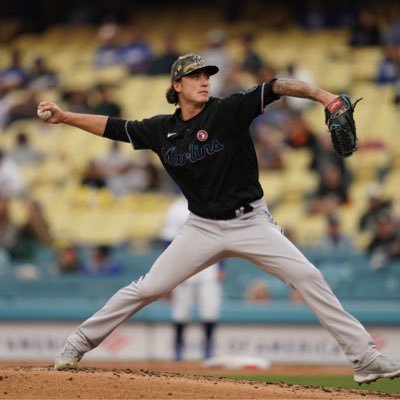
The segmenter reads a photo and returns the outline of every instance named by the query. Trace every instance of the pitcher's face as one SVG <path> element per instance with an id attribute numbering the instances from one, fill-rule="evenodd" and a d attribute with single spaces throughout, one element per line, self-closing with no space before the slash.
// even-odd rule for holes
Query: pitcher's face
<path id="1" fill-rule="evenodd" d="M 193 73 L 183 77 L 178 81 L 174 83 L 174 87 L 177 93 L 179 93 L 180 102 L 188 103 L 192 103 L 203 104 L 207 102 L 209 98 L 210 90 L 210 76 L 207 72 L 197 71 Z"/>

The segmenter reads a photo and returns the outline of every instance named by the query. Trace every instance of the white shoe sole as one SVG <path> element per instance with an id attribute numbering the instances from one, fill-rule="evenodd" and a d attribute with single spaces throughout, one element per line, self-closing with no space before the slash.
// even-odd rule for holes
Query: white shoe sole
<path id="1" fill-rule="evenodd" d="M 371 374 L 369 374 L 364 376 L 360 376 L 354 375 L 354 379 L 358 384 L 371 383 L 376 381 L 379 379 L 384 378 L 393 379 L 399 377 L 400 377 L 400 369 L 389 373 Z"/>

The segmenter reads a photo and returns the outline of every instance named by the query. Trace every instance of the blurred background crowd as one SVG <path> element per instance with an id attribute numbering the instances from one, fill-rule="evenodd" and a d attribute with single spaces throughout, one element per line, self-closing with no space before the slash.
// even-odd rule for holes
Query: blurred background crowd
<path id="1" fill-rule="evenodd" d="M 222 97 L 276 77 L 291 77 L 313 83 L 335 93 L 348 93 L 353 100 L 364 97 L 355 110 L 360 150 L 350 159 L 339 159 L 333 151 L 321 106 L 305 100 L 285 98 L 273 103 L 251 126 L 259 158 L 260 176 L 268 205 L 287 236 L 300 247 L 324 252 L 328 260 L 336 252 L 363 253 L 369 261 L 365 268 L 374 271 L 396 267 L 400 259 L 400 146 L 397 135 L 400 131 L 400 7 L 397 1 L 333 1 L 327 4 L 321 0 L 283 2 L 227 0 L 213 2 L 171 1 L 130 2 L 122 0 L 106 1 L 15 1 L 0 3 L 0 273 L 22 279 L 50 275 L 117 275 L 125 268 L 114 256 L 122 249 L 133 254 L 157 247 L 159 234 L 167 208 L 178 195 L 176 187 L 163 171 L 157 159 L 147 152 L 133 152 L 130 146 L 93 138 L 69 127 L 44 124 L 36 116 L 37 104 L 43 100 L 55 101 L 64 108 L 75 112 L 101 114 L 129 119 L 140 119 L 154 115 L 174 112 L 165 99 L 171 63 L 185 52 L 198 52 L 209 62 L 220 66 L 220 73 L 212 78 L 212 96 Z"/>

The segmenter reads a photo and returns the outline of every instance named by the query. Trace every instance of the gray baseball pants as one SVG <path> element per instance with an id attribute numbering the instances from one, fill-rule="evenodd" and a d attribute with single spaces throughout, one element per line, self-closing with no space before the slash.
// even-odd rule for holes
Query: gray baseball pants
<path id="1" fill-rule="evenodd" d="M 253 263 L 260 268 L 298 290 L 308 305 L 322 324 L 338 342 L 347 358 L 356 370 L 368 365 L 379 355 L 372 338 L 358 321 L 345 311 L 317 268 L 309 262 L 301 252 L 283 235 L 271 216 L 263 200 L 259 200 L 251 204 L 255 208 L 251 213 L 243 214 L 232 220 L 209 220 L 191 214 L 176 238 L 155 262 L 147 274 L 115 293 L 101 309 L 83 323 L 69 336 L 68 341 L 83 353 L 96 347 L 117 327 L 141 309 L 164 294 L 169 292 L 186 279 L 219 260 L 230 257 L 241 257 Z"/>

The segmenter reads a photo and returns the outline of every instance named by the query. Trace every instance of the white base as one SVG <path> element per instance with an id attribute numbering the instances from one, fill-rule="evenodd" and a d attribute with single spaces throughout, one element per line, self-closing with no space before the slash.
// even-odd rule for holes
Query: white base
<path id="1" fill-rule="evenodd" d="M 203 366 L 210 368 L 216 368 L 239 369 L 266 369 L 271 366 L 271 362 L 263 358 L 258 357 L 244 356 L 220 356 L 218 357 L 214 357 L 205 361 Z"/>

